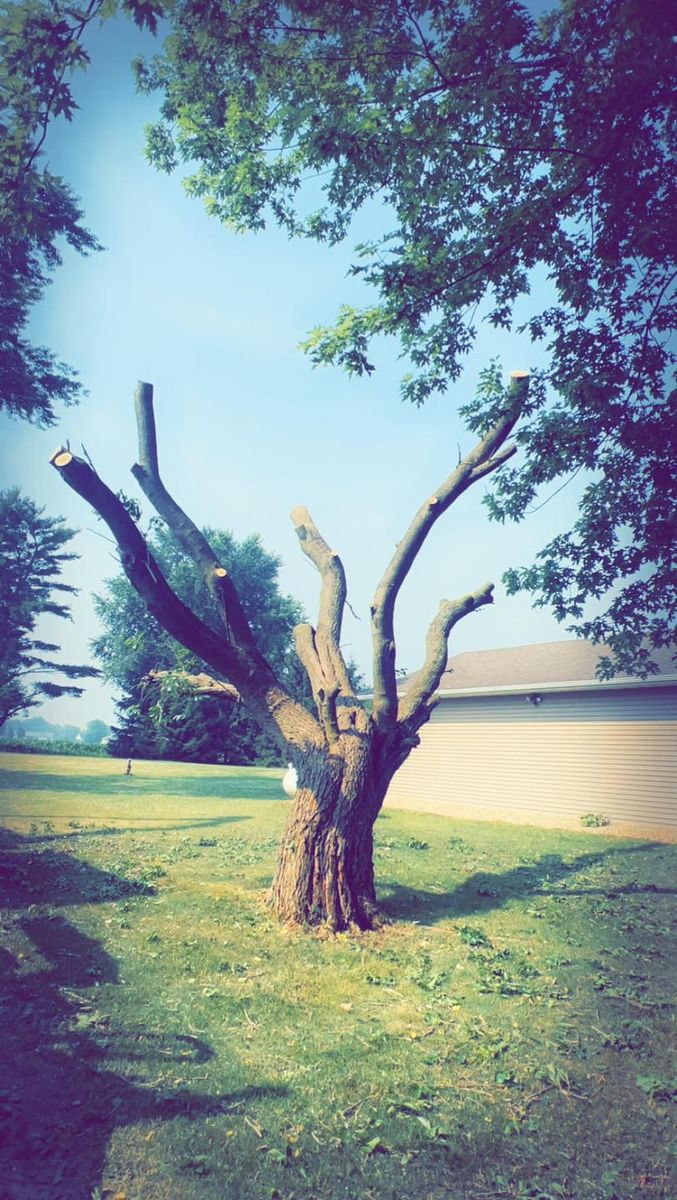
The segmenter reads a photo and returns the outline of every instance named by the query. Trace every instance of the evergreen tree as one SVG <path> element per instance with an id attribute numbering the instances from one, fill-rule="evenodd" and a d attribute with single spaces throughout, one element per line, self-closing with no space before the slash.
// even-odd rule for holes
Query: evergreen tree
<path id="1" fill-rule="evenodd" d="M 11 717 L 39 704 L 43 699 L 64 696 L 81 696 L 83 689 L 71 683 L 59 682 L 59 675 L 69 680 L 98 676 L 99 672 L 91 666 L 64 663 L 55 658 L 60 649 L 59 645 L 33 636 L 39 617 L 47 614 L 70 619 L 70 608 L 57 597 L 76 594 L 77 589 L 61 580 L 63 565 L 79 556 L 66 548 L 76 533 L 66 526 L 62 518 L 44 516 L 45 511 L 15 488 L 0 493 L 0 680 L 0 726 Z"/>

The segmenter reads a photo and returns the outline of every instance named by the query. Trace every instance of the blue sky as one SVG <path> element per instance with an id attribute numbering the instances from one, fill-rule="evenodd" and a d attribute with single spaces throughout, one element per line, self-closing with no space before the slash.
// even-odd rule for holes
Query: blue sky
<path id="1" fill-rule="evenodd" d="M 344 648 L 370 677 L 369 602 L 395 544 L 423 499 L 444 479 L 469 441 L 455 410 L 474 390 L 479 372 L 491 357 L 499 356 L 506 373 L 539 362 L 527 340 L 483 327 L 459 384 L 418 411 L 399 402 L 397 346 L 383 347 L 370 379 L 351 379 L 334 368 L 314 369 L 297 345 L 312 326 L 330 322 L 341 302 L 358 302 L 369 294 L 348 273 L 351 245 L 383 229 L 387 215 L 374 207 L 360 219 L 346 245 L 332 249 L 289 239 L 275 229 L 241 237 L 228 232 L 183 193 L 179 174 L 161 177 L 143 160 L 143 126 L 154 116 L 154 100 L 136 95 L 128 62 L 151 41 L 126 23 L 109 23 L 90 37 L 91 69 L 75 82 L 80 109 L 71 125 L 61 121 L 52 128 L 46 153 L 51 168 L 66 177 L 82 200 L 87 224 L 107 249 L 86 259 L 69 252 L 34 317 L 31 334 L 78 370 L 89 394 L 78 407 L 65 410 L 56 429 L 41 431 L 5 417 L 0 421 L 2 486 L 17 484 L 52 514 L 61 514 L 79 531 L 74 547 L 81 556 L 67 577 L 80 588 L 71 623 L 55 621 L 43 630 L 60 642 L 69 661 L 89 661 L 89 641 L 99 630 L 90 597 L 118 567 L 100 521 L 47 464 L 51 451 L 67 439 L 77 454 L 83 443 L 102 477 L 114 488 L 137 494 L 129 471 L 136 453 L 132 398 L 138 378 L 154 383 L 161 469 L 167 486 L 197 522 L 230 529 L 239 538 L 258 531 L 268 549 L 282 557 L 281 587 L 301 601 L 311 621 L 316 613 L 319 577 L 299 550 L 288 513 L 297 504 L 306 504 L 323 534 L 344 560 L 354 616 L 346 613 Z M 402 592 L 397 613 L 398 663 L 409 671 L 421 665 L 426 628 L 441 598 L 455 596 L 493 578 L 497 603 L 462 622 L 452 634 L 450 654 L 566 637 L 549 613 L 533 609 L 527 597 L 507 598 L 499 580 L 506 567 L 530 563 L 539 547 L 571 518 L 575 492 L 568 488 L 518 527 L 490 524 L 476 488 L 436 525 Z M 50 720 L 83 725 L 93 716 L 113 720 L 113 694 L 107 685 L 91 682 L 82 700 L 49 701 L 39 711 Z"/>

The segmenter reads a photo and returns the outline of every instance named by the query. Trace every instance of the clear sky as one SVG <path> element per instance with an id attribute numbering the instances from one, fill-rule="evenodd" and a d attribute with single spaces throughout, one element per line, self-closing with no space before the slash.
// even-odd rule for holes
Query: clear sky
<path id="1" fill-rule="evenodd" d="M 105 527 L 47 463 L 52 450 L 67 439 L 78 454 L 82 443 L 108 485 L 137 495 L 129 469 L 136 457 L 132 396 L 138 379 L 154 383 L 161 468 L 166 485 L 197 523 L 230 528 L 238 539 L 257 531 L 268 549 L 282 557 L 281 587 L 301 601 L 311 621 L 316 613 L 319 577 L 300 552 L 288 512 L 303 503 L 346 566 L 351 607 L 344 628 L 345 649 L 370 679 L 369 602 L 390 554 L 422 500 L 445 478 L 471 440 L 456 416 L 457 405 L 474 392 L 479 370 L 498 355 L 506 372 L 538 363 L 529 341 L 484 326 L 458 386 L 420 410 L 402 405 L 397 392 L 401 372 L 395 346 L 384 346 L 370 379 L 351 379 L 334 368 L 314 369 L 297 345 L 312 326 L 331 322 L 340 302 L 358 302 L 367 295 L 347 273 L 351 245 L 383 229 L 387 215 L 372 207 L 345 246 L 333 249 L 291 240 L 272 227 L 262 235 L 234 236 L 183 194 L 180 176 L 161 177 L 142 158 L 143 127 L 154 115 L 155 101 L 136 95 L 128 62 L 152 41 L 127 23 L 109 23 L 89 37 L 92 67 L 74 86 L 81 108 L 70 125 L 60 120 L 51 131 L 46 159 L 81 196 L 87 224 L 107 249 L 86 259 L 69 252 L 33 319 L 31 335 L 77 369 L 89 394 L 78 407 L 64 410 L 58 427 L 45 432 L 5 417 L 0 422 L 2 486 L 17 484 L 51 514 L 62 514 L 79 532 L 73 546 L 81 556 L 67 577 L 79 587 L 72 624 L 55 620 L 43 630 L 59 642 L 68 661 L 90 661 L 89 641 L 99 631 L 91 596 L 118 569 Z M 570 519 L 575 496 L 569 488 L 517 527 L 489 524 L 477 488 L 437 523 L 402 592 L 397 613 L 398 665 L 414 671 L 422 662 L 425 631 L 442 597 L 452 597 L 494 579 L 496 603 L 463 621 L 452 634 L 450 653 L 559 639 L 567 635 L 548 612 L 532 608 L 528 597 L 507 598 L 499 580 L 506 567 L 528 564 L 540 546 Z M 113 720 L 113 695 L 107 685 L 86 681 L 83 699 L 50 701 L 38 711 L 52 721 L 83 725 L 92 717 Z"/>

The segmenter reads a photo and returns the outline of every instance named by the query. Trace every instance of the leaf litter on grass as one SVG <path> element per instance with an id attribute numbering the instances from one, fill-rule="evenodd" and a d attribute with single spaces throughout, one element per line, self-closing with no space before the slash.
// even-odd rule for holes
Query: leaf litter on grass
<path id="1" fill-rule="evenodd" d="M 502 827 L 389 812 L 378 861 L 382 893 L 395 895 L 394 923 L 373 934 L 327 937 L 278 929 L 265 910 L 261 881 L 272 869 L 283 810 L 229 799 L 226 831 L 190 831 L 190 787 L 167 799 L 166 830 L 92 832 L 41 825 L 13 855 L 17 886 L 9 896 L 3 943 L 11 959 L 5 1004 L 25 1015 L 14 1023 L 16 1062 L 38 1044 L 52 1091 L 15 1075 L 3 1103 L 35 1168 L 30 1186 L 41 1186 L 42 1159 L 27 1122 L 29 1112 L 65 1200 L 110 1184 L 137 1200 L 221 1200 L 225 1194 L 255 1200 L 276 1194 L 286 1200 L 354 1200 L 354 1196 L 478 1200 L 483 1195 L 668 1200 L 667 1129 L 673 1086 L 664 1058 L 670 1026 L 669 848 L 619 842 L 606 837 Z M 49 1122 L 55 1086 L 65 1103 L 62 1122 Z M 235 834 L 231 818 L 248 816 Z M 89 1107 L 95 1124 L 81 1123 Z"/>

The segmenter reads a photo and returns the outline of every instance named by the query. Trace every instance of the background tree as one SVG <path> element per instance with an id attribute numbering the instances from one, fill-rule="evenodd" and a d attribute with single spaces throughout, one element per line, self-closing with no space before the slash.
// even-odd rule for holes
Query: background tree
<path id="1" fill-rule="evenodd" d="M 98 676 L 98 670 L 90 666 L 67 664 L 54 659 L 60 647 L 32 636 L 39 618 L 45 613 L 69 619 L 70 608 L 55 597 L 76 593 L 77 589 L 61 581 L 63 565 L 79 556 L 65 548 L 74 536 L 74 531 L 68 528 L 61 517 L 46 517 L 43 510 L 16 489 L 0 492 L 0 559 L 3 565 L 0 577 L 0 726 L 11 717 L 38 704 L 44 699 L 66 695 L 79 697 L 84 689 L 72 684 L 59 682 L 45 676 L 62 676 L 69 680 Z"/>
<path id="2" fill-rule="evenodd" d="M 363 309 L 343 307 L 334 326 L 316 329 L 305 344 L 315 361 L 371 373 L 370 343 L 380 334 L 397 338 L 410 368 L 402 381 L 402 397 L 418 405 L 458 377 L 480 320 L 527 331 L 549 354 L 546 369 L 533 371 L 528 405 L 516 437 L 523 454 L 498 480 L 486 503 L 493 518 L 521 520 L 544 485 L 555 490 L 577 475 L 584 488 L 577 521 L 543 548 L 534 566 L 508 572 L 508 590 L 527 589 L 574 632 L 613 647 L 616 668 L 649 670 L 649 647 L 671 641 L 677 605 L 671 556 L 674 534 L 676 397 L 666 391 L 674 358 L 666 339 L 675 319 L 673 56 L 673 6 L 665 0 L 563 0 L 538 19 L 516 0 L 359 0 L 333 5 L 320 0 L 234 0 L 229 5 L 181 0 L 172 8 L 170 34 L 154 61 L 136 64 L 139 86 L 162 95 L 162 117 L 148 133 L 148 157 L 163 171 L 190 164 L 185 186 L 214 216 L 237 229 L 256 229 L 272 218 L 292 233 L 332 243 L 347 236 L 353 216 L 367 202 L 379 203 L 384 235 L 357 248 L 354 272 L 373 287 L 374 301 Z M 495 421 L 502 388 L 489 386 L 463 412 L 472 430 L 482 433 Z"/>
<path id="3" fill-rule="evenodd" d="M 82 744 L 100 746 L 104 739 L 110 735 L 111 730 L 110 726 L 100 719 L 92 719 L 87 724 L 82 734 Z"/>
<path id="4" fill-rule="evenodd" d="M 121 720 L 108 745 L 111 753 L 123 756 L 217 762 L 274 764 L 280 761 L 280 747 L 226 688 L 215 693 L 197 692 L 185 678 L 198 676 L 206 664 L 175 641 L 151 615 L 123 573 L 108 581 L 103 594 L 94 599 L 103 630 L 92 646 L 105 677 L 124 693 L 118 707 Z M 279 559 L 266 551 L 257 535 L 238 542 L 229 532 L 207 529 L 202 532 L 221 562 L 227 563 L 257 641 L 279 677 L 299 699 L 311 698 L 304 675 L 293 649 L 292 629 L 303 618 L 299 604 L 280 592 L 278 583 Z M 148 544 L 172 590 L 205 622 L 218 619 L 214 600 L 202 587 L 191 562 L 165 527 L 155 520 Z"/>

